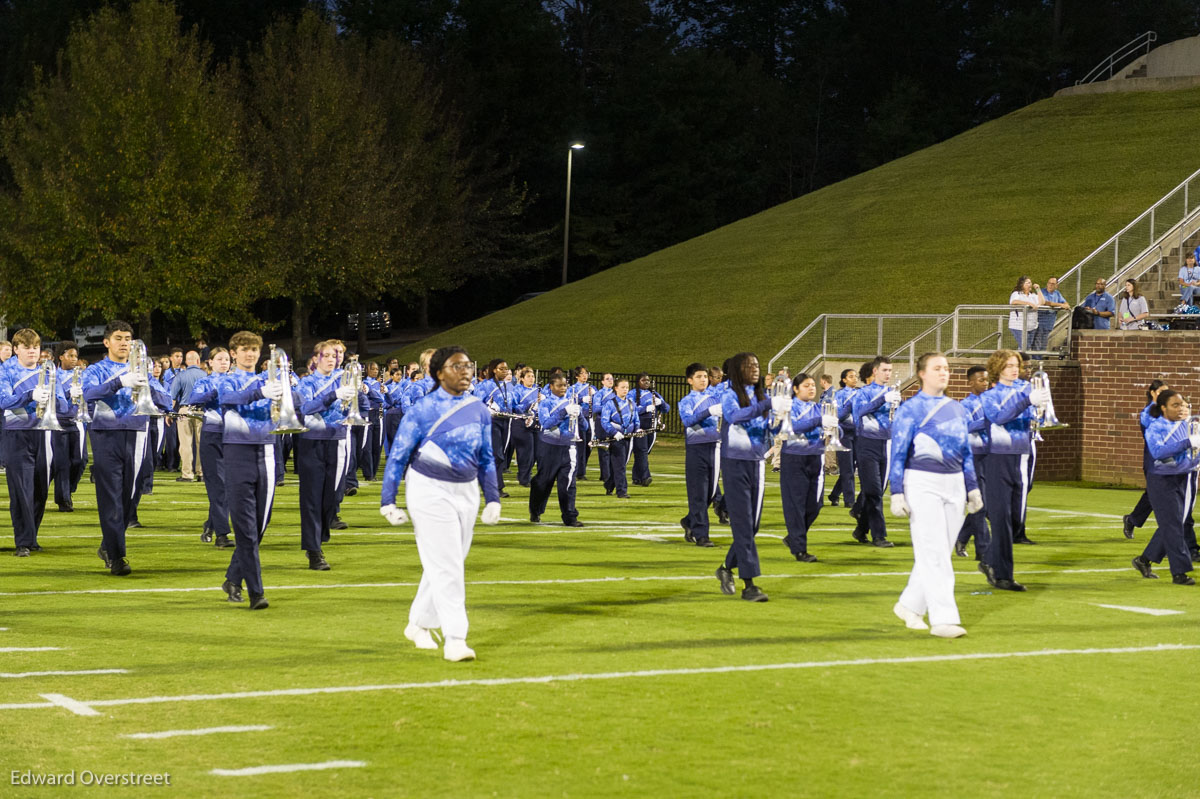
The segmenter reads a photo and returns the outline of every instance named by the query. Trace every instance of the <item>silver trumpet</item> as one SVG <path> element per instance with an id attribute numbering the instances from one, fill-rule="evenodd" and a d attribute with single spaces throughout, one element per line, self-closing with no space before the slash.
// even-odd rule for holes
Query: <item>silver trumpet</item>
<path id="1" fill-rule="evenodd" d="M 1192 415 L 1188 421 L 1188 430 L 1189 438 L 1200 434 L 1200 416 Z M 1194 460 L 1200 457 L 1200 449 L 1192 447 L 1188 449 L 1190 457 Z M 1200 470 L 1200 463 L 1193 469 Z"/>
<path id="2" fill-rule="evenodd" d="M 145 344 L 140 340 L 134 340 L 131 345 L 129 360 L 129 371 L 135 376 L 140 378 L 139 384 L 132 387 L 132 397 L 134 404 L 133 415 L 156 417 L 164 415 L 153 402 L 152 390 L 149 384 L 150 374 L 150 361 Z"/>
<path id="3" fill-rule="evenodd" d="M 894 421 L 895 415 L 899 405 L 898 401 L 897 403 L 889 403 L 889 421 Z M 899 385 L 893 380 L 888 386 L 888 391 L 899 391 Z"/>
<path id="4" fill-rule="evenodd" d="M 39 430 L 60 431 L 64 429 L 58 421 L 56 404 L 57 370 L 52 361 L 48 360 L 39 367 L 37 384 L 38 388 L 48 388 L 49 396 L 45 402 L 37 404 L 35 412 L 38 420 L 33 428 Z"/>
<path id="5" fill-rule="evenodd" d="M 86 424 L 90 424 L 92 420 L 88 408 L 88 404 L 81 394 L 76 402 L 76 420 Z M 81 388 L 83 368 L 77 366 L 72 370 L 71 385 L 77 387 Z"/>
<path id="6" fill-rule="evenodd" d="M 840 439 L 840 425 L 835 425 L 831 432 L 827 433 L 825 437 L 825 448 L 826 452 L 832 452 L 849 451 L 850 448 L 845 446 Z M 838 417 L 836 403 L 832 400 L 825 400 L 821 405 L 821 412 L 822 416 L 831 415 L 836 419 Z"/>
<path id="7" fill-rule="evenodd" d="M 1070 425 L 1060 422 L 1055 413 L 1052 397 L 1041 407 L 1035 407 L 1034 417 L 1032 427 L 1034 434 L 1033 440 L 1038 441 L 1044 440 L 1040 433 L 1043 430 L 1065 429 Z M 1044 388 L 1049 396 L 1050 390 L 1050 383 L 1047 373 L 1043 370 L 1038 370 L 1030 379 L 1031 389 Z"/>
<path id="8" fill-rule="evenodd" d="M 792 436 L 793 431 L 791 424 L 791 410 L 779 417 L 772 409 L 771 416 L 771 426 L 779 425 L 779 432 L 775 435 L 776 439 L 785 440 Z M 792 397 L 791 383 L 786 380 L 776 379 L 772 385 L 770 393 L 772 397 Z"/>
<path id="9" fill-rule="evenodd" d="M 288 356 L 282 349 L 271 344 L 267 368 L 268 380 L 280 381 L 285 388 L 281 399 L 271 402 L 271 417 L 276 426 L 270 433 L 279 435 L 306 432 L 307 429 L 296 412 L 291 387 L 292 373 Z M 357 403 L 353 404 L 357 411 Z"/>
<path id="10" fill-rule="evenodd" d="M 346 426 L 365 426 L 369 423 L 361 416 L 358 404 L 358 396 L 361 392 L 363 371 L 357 355 L 351 355 L 348 359 L 341 376 L 341 386 L 353 386 L 356 399 L 342 402 L 342 408 L 346 413 L 346 417 L 339 424 Z"/>

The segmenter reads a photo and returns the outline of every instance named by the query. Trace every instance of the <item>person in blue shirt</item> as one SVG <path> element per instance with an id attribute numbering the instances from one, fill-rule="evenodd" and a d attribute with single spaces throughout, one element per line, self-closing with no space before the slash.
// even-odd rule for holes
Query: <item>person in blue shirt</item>
<path id="1" fill-rule="evenodd" d="M 386 454 L 389 450 L 403 415 L 402 396 L 409 383 L 408 377 L 399 369 L 394 369 L 390 375 L 390 380 L 384 387 L 384 406 L 383 429 L 382 458 L 386 460 Z"/>
<path id="2" fill-rule="evenodd" d="M 176 478 L 176 482 L 193 482 L 198 478 L 203 480 L 203 466 L 198 457 L 202 420 L 179 415 L 174 421 L 177 433 L 180 477 Z M 178 411 L 184 406 L 184 402 L 191 394 L 196 382 L 208 375 L 200 366 L 200 357 L 198 351 L 192 350 L 185 354 L 185 367 L 172 380 L 168 392 L 172 400 L 172 409 Z"/>
<path id="3" fill-rule="evenodd" d="M 114 576 L 125 576 L 131 572 L 125 545 L 125 531 L 135 520 L 141 485 L 139 478 L 143 465 L 148 458 L 148 416 L 135 414 L 133 389 L 146 390 L 151 384 L 130 371 L 128 361 L 133 342 L 132 327 L 122 320 L 113 320 L 106 326 L 103 341 L 108 357 L 89 366 L 83 376 L 83 398 L 93 406 L 90 433 L 93 459 L 92 474 L 95 480 L 98 513 L 103 541 L 97 553 Z M 155 399 L 164 407 L 169 403 L 169 397 L 162 395 Z"/>
<path id="4" fill-rule="evenodd" d="M 204 415 L 199 438 L 199 456 L 209 508 L 201 536 L 202 542 L 211 543 L 218 549 L 232 548 L 234 544 L 229 539 L 230 534 L 229 515 L 226 503 L 225 474 L 223 455 L 223 418 L 218 397 L 218 385 L 231 366 L 230 354 L 225 347 L 217 346 L 209 349 L 211 373 L 196 381 L 191 392 L 184 400 L 184 405 L 201 409 Z"/>
<path id="5" fill-rule="evenodd" d="M 580 423 L 581 408 L 568 397 L 565 376 L 561 372 L 550 380 L 550 396 L 540 400 L 538 409 L 540 426 L 537 472 L 531 482 L 529 501 L 530 521 L 538 523 L 546 508 L 551 489 L 557 484 L 558 498 L 562 522 L 569 527 L 582 527 L 575 505 L 576 485 L 575 477 L 576 455 L 574 432 Z"/>
<path id="6" fill-rule="evenodd" d="M 835 390 L 832 385 L 833 377 L 827 374 L 822 374 L 820 380 L 820 391 L 819 396 L 816 402 L 821 403 L 832 400 Z"/>
<path id="7" fill-rule="evenodd" d="M 1178 279 L 1182 303 L 1195 306 L 1197 296 L 1200 291 L 1200 269 L 1197 265 L 1197 252 L 1187 254 L 1185 265 L 1179 269 Z"/>
<path id="8" fill-rule="evenodd" d="M 989 449 L 985 466 L 985 504 L 991 535 L 989 545 L 979 566 L 991 585 L 1002 590 L 1025 591 L 1025 586 L 1014 580 L 1012 551 L 1015 529 L 1022 517 L 1029 476 L 1026 457 L 1031 453 L 1032 425 L 1034 407 L 1043 406 L 1049 399 L 1046 389 L 1035 389 L 1027 382 L 1020 380 L 1021 356 L 1013 350 L 998 350 L 990 356 L 987 365 L 989 381 L 994 385 L 980 396 L 987 427 Z"/>
<path id="9" fill-rule="evenodd" d="M 984 470 L 990 443 L 988 436 L 988 424 L 982 408 L 981 396 L 989 388 L 987 368 L 981 365 L 973 365 L 967 371 L 967 385 L 969 393 L 961 402 L 968 419 L 968 436 L 974 461 L 976 479 L 982 496 L 986 494 Z M 975 542 L 975 561 L 981 561 L 990 539 L 985 509 L 979 509 L 967 515 L 959 533 L 955 547 L 956 555 L 966 558 L 967 552 L 966 545 L 973 537 Z"/>
<path id="10" fill-rule="evenodd" d="M 512 398 L 512 413 L 526 415 L 526 419 L 513 419 L 510 428 L 517 464 L 517 483 L 523 487 L 529 487 L 532 477 L 536 457 L 538 430 L 536 405 L 541 397 L 536 385 L 534 370 L 528 367 L 521 367 L 517 373 Z"/>
<path id="11" fill-rule="evenodd" d="M 823 416 L 821 405 L 816 402 L 816 382 L 805 373 L 798 373 L 791 381 L 793 396 L 790 412 L 791 433 L 782 445 L 780 456 L 780 491 L 787 534 L 783 541 L 797 561 L 809 563 L 817 561 L 817 557 L 808 551 L 808 532 L 818 517 L 822 503 L 824 479 L 825 438 L 838 424 L 836 415 Z"/>
<path id="12" fill-rule="evenodd" d="M 599 387 L 592 399 L 592 439 L 602 438 L 606 435 L 601 425 L 600 410 L 613 394 L 614 390 L 614 374 L 605 372 L 602 376 Z M 597 456 L 601 481 L 607 485 L 610 481 L 609 465 L 610 453 L 610 448 L 597 448 Z"/>
<path id="13" fill-rule="evenodd" d="M 1096 282 L 1094 292 L 1086 296 L 1081 305 L 1092 317 L 1093 329 L 1101 330 L 1110 330 L 1110 320 L 1115 316 L 1116 306 L 1113 297 L 1106 292 L 1106 280 L 1100 277 Z"/>
<path id="14" fill-rule="evenodd" d="M 984 503 L 977 483 L 968 431 L 968 414 L 961 404 L 944 395 L 950 376 L 948 360 L 939 352 L 921 354 L 916 367 L 922 389 L 898 408 L 892 426 L 892 458 L 889 474 L 892 514 L 909 518 L 915 565 L 893 611 L 910 629 L 929 630 L 934 637 L 955 638 L 965 635 L 954 596 L 953 545 L 963 521 L 964 509 L 969 514 L 980 510 Z"/>
<path id="15" fill-rule="evenodd" d="M 1046 282 L 1046 286 L 1038 291 L 1042 302 L 1038 307 L 1038 325 L 1031 338 L 1029 349 L 1034 350 L 1045 350 L 1048 346 L 1049 338 L 1054 326 L 1058 310 L 1070 310 L 1070 306 L 1057 288 L 1058 282 L 1056 277 L 1049 277 Z M 1033 355 L 1034 359 L 1042 359 L 1042 355 Z"/>
<path id="16" fill-rule="evenodd" d="M 762 574 L 755 539 L 761 520 L 765 478 L 765 458 L 773 443 L 773 436 L 779 430 L 783 416 L 791 412 L 792 400 L 787 396 L 767 397 L 762 380 L 759 362 L 754 353 L 742 352 L 728 360 L 729 390 L 722 393 L 721 466 L 733 540 L 722 565 L 715 572 L 723 594 L 735 594 L 734 568 L 745 585 L 740 596 L 746 601 L 765 602 L 769 597 L 753 580 Z"/>
<path id="17" fill-rule="evenodd" d="M 1171 389 L 1164 389 L 1158 395 L 1150 412 L 1151 420 L 1144 437 L 1152 460 L 1147 476 L 1147 488 L 1158 526 L 1142 554 L 1133 559 L 1132 564 L 1144 578 L 1157 578 L 1150 565 L 1160 563 L 1165 556 L 1168 560 L 1174 584 L 1192 586 L 1196 583 L 1189 573 L 1193 566 L 1185 544 L 1183 530 L 1184 517 L 1188 506 L 1191 476 L 1200 466 L 1200 434 L 1190 435 L 1188 418 L 1190 409 L 1182 395 Z"/>
<path id="18" fill-rule="evenodd" d="M 615 490 L 617 498 L 629 498 L 626 471 L 631 452 L 631 436 L 639 429 L 638 415 L 629 394 L 629 380 L 622 378 L 616 382 L 614 389 L 595 410 L 599 416 L 601 437 L 607 441 L 609 471 L 604 484 L 606 495 L 612 495 Z"/>
<path id="19" fill-rule="evenodd" d="M 697 362 L 689 365 L 684 372 L 692 391 L 679 401 L 678 412 L 685 431 L 685 477 L 688 512 L 680 521 L 686 540 L 702 547 L 714 547 L 710 539 L 709 507 L 716 495 L 720 466 L 720 423 L 722 408 L 720 397 L 708 392 L 708 372 L 705 366 Z"/>
<path id="20" fill-rule="evenodd" d="M 465 605 L 465 559 L 471 546 L 481 484 L 486 502 L 479 521 L 490 526 L 499 522 L 501 509 L 494 454 L 491 447 L 491 416 L 481 401 L 469 393 L 473 368 L 465 349 L 453 345 L 434 351 L 428 368 L 438 381 L 438 388 L 415 405 L 403 419 L 387 460 L 381 492 L 381 513 L 393 526 L 407 522 L 407 514 L 395 504 L 400 479 L 404 479 L 407 508 L 412 517 L 418 553 L 423 571 L 403 634 L 419 649 L 437 650 L 431 631 L 440 628 L 444 637 L 443 658 L 451 662 L 475 659 L 475 652 L 466 644 L 469 626 Z"/>
<path id="21" fill-rule="evenodd" d="M 164 423 L 160 430 L 160 445 L 161 453 L 158 466 L 165 471 L 176 471 L 180 469 L 181 455 L 179 451 L 179 440 L 177 420 L 171 420 L 170 424 L 165 423 L 165 416 Z M 169 357 L 163 367 L 161 374 L 157 376 L 164 392 L 171 396 L 171 390 L 175 380 L 184 370 L 184 352 L 181 347 L 172 347 L 169 352 Z"/>
<path id="22" fill-rule="evenodd" d="M 68 400 L 68 412 L 60 415 L 58 419 L 63 431 L 51 431 L 53 481 L 54 485 L 54 500 L 60 512 L 74 512 L 73 497 L 87 465 L 87 438 L 84 422 L 78 418 L 77 403 Z M 58 371 L 57 380 L 66 395 L 70 390 L 78 360 L 78 350 L 74 342 L 64 341 L 57 346 Z"/>
<path id="23" fill-rule="evenodd" d="M 596 390 L 589 382 L 590 373 L 584 365 L 578 365 L 572 371 L 573 382 L 568 389 L 568 394 L 574 402 L 581 407 L 579 434 L 582 440 L 576 444 L 576 481 L 587 480 L 586 469 L 591 448 L 592 434 L 592 411 L 595 400 Z"/>
<path id="24" fill-rule="evenodd" d="M 54 410 L 56 419 L 70 410 L 63 393 L 64 386 L 55 373 L 55 385 L 53 393 L 49 385 L 39 386 L 41 347 L 40 335 L 25 327 L 12 336 L 14 355 L 0 369 L 0 406 L 6 419 L 4 440 L 10 513 L 15 543 L 14 556 L 25 557 L 42 549 L 37 539 L 49 490 L 51 451 L 51 431 L 36 429 L 40 419 L 39 412 L 49 404 Z"/>
<path id="25" fill-rule="evenodd" d="M 641 429 L 648 432 L 633 440 L 633 455 L 632 484 L 647 487 L 653 482 L 649 462 L 649 455 L 656 441 L 656 429 L 658 419 L 661 415 L 670 411 L 670 405 L 653 388 L 651 379 L 646 372 L 638 374 L 631 396 L 638 413 Z"/>
<path id="26" fill-rule="evenodd" d="M 378 363 L 371 361 L 366 364 L 363 382 L 367 389 L 368 410 L 363 414 L 368 420 L 368 425 L 364 430 L 361 468 L 364 479 L 368 481 L 375 481 L 379 465 L 383 434 L 383 415 L 385 402 L 383 384 L 379 381 L 380 367 Z"/>
<path id="27" fill-rule="evenodd" d="M 838 507 L 839 497 L 846 508 L 851 508 L 855 502 L 855 426 L 853 418 L 852 405 L 853 396 L 858 391 L 858 373 L 853 369 L 844 369 L 839 375 L 839 388 L 833 393 L 832 398 L 837 411 L 840 440 L 847 449 L 836 453 L 838 476 L 828 497 L 830 507 Z"/>
<path id="28" fill-rule="evenodd" d="M 259 548 L 270 520 L 276 484 L 276 446 L 271 431 L 275 428 L 270 406 L 292 388 L 281 381 L 268 380 L 268 374 L 254 372 L 262 346 L 262 337 L 248 331 L 239 331 L 230 337 L 229 348 L 233 355 L 234 368 L 218 383 L 218 398 L 223 414 L 223 451 L 225 463 L 226 499 L 236 543 L 222 588 L 231 602 L 241 602 L 243 581 L 249 594 L 249 609 L 257 610 L 269 607 L 263 584 Z"/>
<path id="29" fill-rule="evenodd" d="M 511 372 L 505 359 L 497 357 L 486 365 L 484 378 L 473 387 L 472 393 L 483 401 L 486 407 L 494 414 L 509 414 L 514 412 L 515 393 L 511 380 Z M 502 415 L 492 415 L 492 448 L 496 463 L 497 480 L 501 498 L 507 498 L 503 476 L 505 466 L 506 454 L 512 445 L 512 433 L 513 421 L 510 417 Z"/>
<path id="30" fill-rule="evenodd" d="M 886 522 L 883 513 L 883 495 L 887 478 L 886 470 L 889 457 L 891 416 L 901 399 L 900 392 L 889 385 L 893 369 L 890 359 L 880 356 L 870 362 L 870 382 L 854 394 L 852 401 L 852 411 L 855 424 L 856 460 L 861 485 L 858 500 L 857 526 L 851 535 L 861 543 L 866 543 L 869 531 L 873 547 L 888 548 L 894 546 L 887 538 Z"/>

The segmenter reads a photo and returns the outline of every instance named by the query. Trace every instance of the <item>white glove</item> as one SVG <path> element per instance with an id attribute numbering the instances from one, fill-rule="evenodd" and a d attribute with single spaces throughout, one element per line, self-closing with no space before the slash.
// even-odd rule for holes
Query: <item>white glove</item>
<path id="1" fill-rule="evenodd" d="M 128 370 L 120 376 L 120 382 L 123 387 L 130 388 L 141 385 L 146 385 L 147 381 L 142 380 L 138 376 Z"/>
<path id="2" fill-rule="evenodd" d="M 976 513 L 983 508 L 983 499 L 980 491 L 976 489 L 968 492 L 966 510 L 968 514 Z"/>
<path id="3" fill-rule="evenodd" d="M 499 502 L 487 502 L 481 514 L 480 521 L 486 525 L 496 525 L 500 519 L 501 505 Z"/>
<path id="4" fill-rule="evenodd" d="M 409 520 L 404 510 L 399 508 L 394 504 L 388 504 L 380 508 L 381 515 L 393 526 L 397 526 L 405 523 Z"/>
<path id="5" fill-rule="evenodd" d="M 349 402 L 355 399 L 356 393 L 353 387 L 348 385 L 346 386 L 340 386 L 335 392 L 336 397 L 343 402 Z"/>
<path id="6" fill-rule="evenodd" d="M 838 425 L 838 421 L 837 417 L 831 414 L 822 415 L 821 420 L 822 427 L 828 430 L 835 429 Z"/>
<path id="7" fill-rule="evenodd" d="M 717 419 L 721 419 L 723 416 L 723 407 L 719 404 L 712 404 L 709 409 L 710 416 Z"/>
<path id="8" fill-rule="evenodd" d="M 893 494 L 891 498 L 891 512 L 894 516 L 903 517 L 909 517 L 911 510 L 903 494 Z"/>
<path id="9" fill-rule="evenodd" d="M 501 408 L 500 408 L 499 404 L 494 401 L 490 401 L 488 405 L 489 409 L 493 412 L 500 412 Z"/>
<path id="10" fill-rule="evenodd" d="M 902 400 L 902 395 L 897 389 L 890 389 L 885 393 L 884 398 L 885 402 L 890 405 L 898 405 Z"/>
<path id="11" fill-rule="evenodd" d="M 664 403 L 664 401 L 660 398 L 655 396 L 654 401 L 654 405 L 657 406 L 661 407 Z"/>
<path id="12" fill-rule="evenodd" d="M 1049 390 L 1045 388 L 1030 389 L 1029 398 L 1031 405 L 1038 407 L 1044 407 L 1050 400 L 1051 396 Z"/>
<path id="13" fill-rule="evenodd" d="M 618 431 L 613 437 L 614 440 L 619 441 L 623 440 L 625 436 L 624 436 L 623 432 Z"/>
<path id="14" fill-rule="evenodd" d="M 83 391 L 81 386 L 75 385 L 71 385 L 69 389 L 69 394 L 72 400 L 77 401 L 83 396 Z"/>
<path id="15" fill-rule="evenodd" d="M 567 415 L 573 418 L 577 418 L 581 412 L 581 406 L 574 403 L 567 404 L 565 409 Z"/>
<path id="16" fill-rule="evenodd" d="M 1200 434 L 1194 435 L 1189 435 L 1189 443 L 1192 448 L 1196 449 L 1200 449 Z"/>
<path id="17" fill-rule="evenodd" d="M 784 396 L 772 396 L 770 399 L 772 411 L 779 416 L 790 412 L 792 405 L 792 401 L 790 397 Z"/>
<path id="18" fill-rule="evenodd" d="M 38 404 L 45 404 L 50 397 L 50 388 L 43 386 L 32 389 L 32 399 Z"/>
<path id="19" fill-rule="evenodd" d="M 261 390 L 264 397 L 273 401 L 277 401 L 281 399 L 284 392 L 284 388 L 281 382 L 276 380 L 268 380 L 263 383 Z"/>
<path id="20" fill-rule="evenodd" d="M 591 401 L 591 397 L 590 394 L 584 394 L 581 398 L 580 403 L 586 405 L 590 405 Z"/>

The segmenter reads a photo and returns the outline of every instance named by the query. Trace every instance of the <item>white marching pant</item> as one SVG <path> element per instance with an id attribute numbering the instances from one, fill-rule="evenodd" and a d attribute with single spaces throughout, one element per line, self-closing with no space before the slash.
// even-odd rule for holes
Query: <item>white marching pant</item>
<path id="1" fill-rule="evenodd" d="M 466 639 L 468 630 L 468 621 L 465 606 L 465 560 L 470 548 L 475 520 L 479 509 L 479 482 L 455 483 L 432 479 L 409 468 L 405 477 L 407 510 L 413 521 L 418 552 L 423 572 L 409 615 L 409 623 L 428 629 L 440 628 L 446 638 Z"/>
<path id="2" fill-rule="evenodd" d="M 904 607 L 921 616 L 928 612 L 930 625 L 956 625 L 961 622 L 954 595 L 953 547 L 965 517 L 966 491 L 962 473 L 943 474 L 907 469 L 904 473 L 904 496 L 910 508 L 910 526 L 914 557 L 914 566 L 907 584 L 899 600 Z"/>

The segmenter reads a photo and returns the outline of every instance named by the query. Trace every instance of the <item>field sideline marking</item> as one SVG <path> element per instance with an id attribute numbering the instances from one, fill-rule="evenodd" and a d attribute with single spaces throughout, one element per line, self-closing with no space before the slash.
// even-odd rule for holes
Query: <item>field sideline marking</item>
<path id="1" fill-rule="evenodd" d="M 1127 606 L 1108 604 L 1092 603 L 1098 607 L 1137 613 L 1154 616 L 1182 615 L 1185 611 L 1176 610 L 1160 609 L 1132 606 Z"/>
<path id="2" fill-rule="evenodd" d="M 1073 649 L 1048 649 L 1028 651 L 971 653 L 922 656 L 867 658 L 848 660 L 811 661 L 651 670 L 568 674 L 423 682 L 246 691 L 217 694 L 198 694 L 81 701 L 56 694 L 43 694 L 48 703 L 0 704 L 0 710 L 62 707 L 81 715 L 100 715 L 95 707 L 102 707 L 276 697 L 464 687 L 487 687 L 671 676 L 684 676 L 878 665 L 899 665 L 1075 655 L 1130 654 L 1200 650 L 1200 644 L 1160 644 L 1152 646 Z"/>
<path id="3" fill-rule="evenodd" d="M 229 726 L 205 728 L 188 730 L 173 730 L 157 732 L 123 734 L 121 738 L 142 740 L 147 739 L 162 739 L 181 736 L 199 736 L 211 734 L 262 731 L 267 731 L 274 728 L 269 725 L 246 725 L 242 726 Z"/>
<path id="4" fill-rule="evenodd" d="M 62 648 L 58 647 L 4 647 L 0 649 L 0 653 L 31 652 L 56 651 L 62 651 Z"/>
<path id="5" fill-rule="evenodd" d="M 60 670 L 38 671 L 15 673 L 0 673 L 0 679 L 17 679 L 30 677 L 53 676 L 103 675 L 104 674 L 126 674 L 130 672 L 126 669 L 114 668 L 115 669 L 67 670 Z"/>
<path id="6" fill-rule="evenodd" d="M 1055 514 L 1096 517 L 1114 519 L 1119 520 L 1123 519 L 1123 515 L 1106 514 L 1102 513 L 1077 511 L 1031 506 L 1027 506 L 1027 510 Z"/>
<path id="7" fill-rule="evenodd" d="M 239 769 L 211 769 L 210 774 L 221 776 L 255 776 L 265 774 L 321 770 L 340 768 L 349 768 L 364 767 L 368 764 L 364 761 L 338 760 L 307 764 L 291 764 L 258 766 Z"/>

